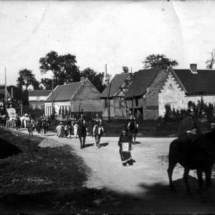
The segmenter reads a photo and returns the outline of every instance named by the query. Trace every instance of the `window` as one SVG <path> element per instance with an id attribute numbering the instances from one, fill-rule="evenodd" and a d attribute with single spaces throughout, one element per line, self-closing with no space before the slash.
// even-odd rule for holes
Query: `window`
<path id="1" fill-rule="evenodd" d="M 136 106 L 139 106 L 139 99 L 137 98 L 135 98 L 135 102 Z"/>

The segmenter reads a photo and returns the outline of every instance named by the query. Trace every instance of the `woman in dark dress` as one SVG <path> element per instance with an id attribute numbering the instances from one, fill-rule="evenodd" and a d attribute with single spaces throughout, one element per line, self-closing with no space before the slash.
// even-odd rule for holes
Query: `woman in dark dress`
<path id="1" fill-rule="evenodd" d="M 129 136 L 127 132 L 125 131 L 127 130 L 123 130 L 120 136 L 118 144 L 119 146 L 119 151 L 121 159 L 123 166 L 132 165 L 133 165 L 134 160 L 132 158 L 131 153 L 131 149 L 132 139 L 130 135 Z"/>

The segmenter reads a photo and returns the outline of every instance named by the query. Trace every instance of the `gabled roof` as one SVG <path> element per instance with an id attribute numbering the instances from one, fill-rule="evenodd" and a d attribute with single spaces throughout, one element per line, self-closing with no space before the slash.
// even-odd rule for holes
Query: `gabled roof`
<path id="1" fill-rule="evenodd" d="M 141 96 L 146 93 L 148 87 L 150 86 L 157 75 L 157 73 L 161 70 L 156 68 L 157 69 L 153 69 L 141 70 L 135 73 L 134 74 L 133 81 L 129 89 L 125 95 L 126 98 L 129 98 Z"/>
<path id="2" fill-rule="evenodd" d="M 189 69 L 174 69 L 174 71 L 177 76 L 183 85 L 186 90 L 186 94 L 189 95 L 206 95 L 215 94 L 215 70 L 197 70 L 197 74 L 193 74 Z"/>
<path id="3" fill-rule="evenodd" d="M 0 98 L 5 98 L 5 93 L 5 89 L 0 89 Z M 9 93 L 8 92 L 9 91 L 6 91 L 7 93 L 7 97 L 11 98 L 9 97 L 11 97 Z"/>
<path id="4" fill-rule="evenodd" d="M 113 97 L 114 93 L 115 94 L 122 84 L 130 74 L 131 73 L 122 73 L 120 74 L 116 74 L 112 80 L 111 80 L 110 84 L 109 93 L 109 97 Z M 103 92 L 102 91 L 101 97 L 107 97 L 108 93 L 108 89 L 107 86 Z"/>
<path id="5" fill-rule="evenodd" d="M 36 97 L 39 96 L 47 96 L 53 91 L 49 90 L 33 90 L 29 91 L 29 96 L 35 97 L 36 95 Z"/>
<path id="6" fill-rule="evenodd" d="M 73 83 L 64 85 L 60 85 L 56 87 L 53 91 L 53 100 L 56 101 L 69 101 L 72 97 L 77 91 L 81 86 L 82 84 L 82 82 L 75 82 Z M 51 102 L 52 100 L 52 94 L 51 92 L 49 96 L 46 100 L 46 102 Z"/>

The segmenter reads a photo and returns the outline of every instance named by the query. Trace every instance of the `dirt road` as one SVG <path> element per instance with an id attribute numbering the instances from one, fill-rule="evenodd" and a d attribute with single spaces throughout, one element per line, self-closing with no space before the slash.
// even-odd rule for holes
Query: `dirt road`
<path id="1" fill-rule="evenodd" d="M 95 140 L 91 137 L 87 137 L 86 144 L 87 148 L 80 149 L 79 139 L 74 139 L 58 138 L 54 133 L 48 133 L 46 137 L 51 138 L 65 144 L 67 144 L 74 148 L 76 152 L 92 170 L 86 183 L 86 187 L 99 189 L 103 188 L 117 192 L 123 197 L 123 202 L 115 200 L 114 210 L 107 211 L 105 212 L 136 213 L 211 213 L 215 212 L 215 199 L 214 201 L 215 193 L 214 188 L 206 192 L 202 195 L 197 195 L 197 183 L 195 171 L 190 173 L 190 181 L 194 193 L 192 197 L 186 194 L 184 185 L 182 180 L 183 170 L 179 165 L 175 170 L 173 179 L 175 182 L 177 189 L 177 193 L 173 193 L 168 189 L 167 166 L 167 157 L 169 144 L 173 138 L 137 138 L 138 143 L 133 146 L 132 155 L 136 162 L 133 166 L 122 166 L 120 159 L 118 144 L 117 145 L 118 138 L 108 137 L 103 137 L 101 141 L 103 147 L 99 148 L 93 146 Z M 102 205 L 102 200 L 97 203 Z"/>

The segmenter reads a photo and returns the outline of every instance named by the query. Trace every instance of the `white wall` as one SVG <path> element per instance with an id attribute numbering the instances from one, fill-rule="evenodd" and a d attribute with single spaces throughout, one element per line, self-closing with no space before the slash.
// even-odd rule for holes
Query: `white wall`
<path id="1" fill-rule="evenodd" d="M 161 91 L 158 95 L 159 105 L 159 116 L 164 116 L 165 114 L 165 105 L 169 104 L 170 106 L 176 110 L 187 109 L 188 107 L 188 102 L 191 101 L 195 103 L 196 104 L 203 98 L 205 104 L 209 104 L 210 103 L 215 104 L 215 95 L 201 96 L 186 96 L 184 91 L 180 88 L 178 84 L 174 78 L 171 73 L 168 76 L 166 81 Z"/>
<path id="2" fill-rule="evenodd" d="M 185 108 L 187 105 L 186 101 L 184 100 L 185 96 L 185 92 L 180 88 L 178 84 L 174 78 L 171 73 L 170 73 L 167 78 L 166 82 L 165 82 L 163 87 L 161 91 L 158 95 L 159 112 L 159 116 L 164 116 L 166 110 L 165 109 L 165 105 L 170 105 L 170 107 L 175 109 L 178 110 Z"/>

